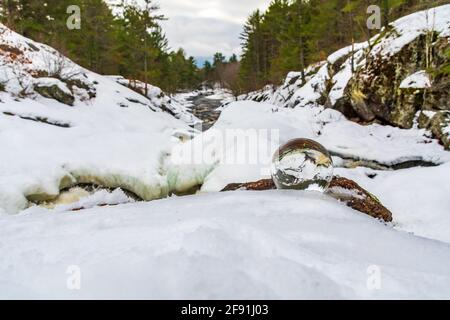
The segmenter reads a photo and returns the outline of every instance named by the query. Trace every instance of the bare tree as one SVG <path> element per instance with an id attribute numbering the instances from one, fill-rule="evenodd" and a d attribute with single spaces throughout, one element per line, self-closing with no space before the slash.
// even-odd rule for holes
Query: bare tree
<path id="1" fill-rule="evenodd" d="M 72 79 L 73 78 L 80 74 L 82 69 L 78 67 L 71 61 L 63 55 L 57 51 L 49 53 L 50 52 L 42 52 L 42 59 L 44 63 L 45 69 L 44 71 L 48 77 L 51 77 L 59 79 L 63 81 Z"/>

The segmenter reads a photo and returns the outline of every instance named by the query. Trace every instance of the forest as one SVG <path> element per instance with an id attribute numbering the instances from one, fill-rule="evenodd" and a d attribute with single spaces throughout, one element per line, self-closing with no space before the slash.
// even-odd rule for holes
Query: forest
<path id="1" fill-rule="evenodd" d="M 193 57 L 188 57 L 183 49 L 171 50 L 168 45 L 168 41 L 160 25 L 161 20 L 168 19 L 158 13 L 159 8 L 154 1 L 145 0 L 143 6 L 135 6 L 132 2 L 124 1 L 113 7 L 108 5 L 102 0 L 49 0 L 44 2 L 40 1 L 20 0 L 0 0 L 0 21 L 10 28 L 23 35 L 34 40 L 45 43 L 55 48 L 64 55 L 86 68 L 101 74 L 120 75 L 130 79 L 141 80 L 160 87 L 164 90 L 171 92 L 180 89 L 188 89 L 200 82 L 199 74 Z M 74 5 L 79 6 L 81 15 L 81 28 L 71 30 L 66 27 L 67 20 L 69 16 L 67 8 Z"/>
<path id="2" fill-rule="evenodd" d="M 194 57 L 189 56 L 182 48 L 174 49 L 170 48 L 160 22 L 169 18 L 158 13 L 159 7 L 154 0 L 144 0 L 142 7 L 126 1 L 112 7 L 101 0 L 49 0 L 44 3 L 30 0 L 1 0 L 0 21 L 10 28 L 27 37 L 50 45 L 82 66 L 101 74 L 121 75 L 132 80 L 140 80 L 160 87 L 169 93 L 196 88 L 203 83 L 218 84 L 229 89 L 236 95 L 256 90 L 268 84 L 279 84 L 290 70 L 303 71 L 308 65 L 323 60 L 332 52 L 344 46 L 369 39 L 380 30 L 369 30 L 365 25 L 369 15 L 366 8 L 376 3 L 381 10 L 381 25 L 385 27 L 393 20 L 412 12 L 447 3 L 447 0 L 273 0 L 265 12 L 257 10 L 250 14 L 241 32 L 242 53 L 240 57 L 234 55 L 228 58 L 219 52 L 201 68 L 197 67 Z M 75 4 L 81 8 L 82 29 L 78 30 L 66 29 L 67 7 Z"/>
<path id="3" fill-rule="evenodd" d="M 304 1 L 274 0 L 266 12 L 257 10 L 249 16 L 241 36 L 243 53 L 239 73 L 239 82 L 234 84 L 236 91 L 245 92 L 258 89 L 267 84 L 279 84 L 289 71 L 298 71 L 303 72 L 307 66 L 313 63 L 325 60 L 328 55 L 337 50 L 352 43 L 366 41 L 381 30 L 374 29 L 367 29 L 366 22 L 370 16 L 367 11 L 368 7 L 374 4 L 380 6 L 381 27 L 389 27 L 389 22 L 415 11 L 429 8 L 449 2 L 440 0 L 316 0 Z"/>

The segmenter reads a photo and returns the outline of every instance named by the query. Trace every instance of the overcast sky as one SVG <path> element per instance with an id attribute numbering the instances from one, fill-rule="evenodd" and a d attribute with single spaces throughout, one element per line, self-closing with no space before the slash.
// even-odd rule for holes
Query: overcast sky
<path id="1" fill-rule="evenodd" d="M 161 12 L 170 20 L 163 22 L 163 28 L 169 40 L 170 45 L 173 50 L 183 46 L 188 55 L 199 57 L 211 57 L 215 52 L 220 51 L 229 56 L 233 53 L 240 54 L 239 46 L 240 42 L 239 35 L 241 33 L 243 24 L 250 13 L 258 8 L 262 9 L 266 9 L 271 0 L 155 0 L 161 7 Z"/>

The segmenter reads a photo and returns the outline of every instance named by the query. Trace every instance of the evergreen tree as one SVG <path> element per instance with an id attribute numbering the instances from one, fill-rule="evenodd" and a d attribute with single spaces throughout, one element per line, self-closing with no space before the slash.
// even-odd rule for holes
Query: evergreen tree
<path id="1" fill-rule="evenodd" d="M 245 24 L 241 35 L 242 45 L 242 53 L 240 71 L 240 79 L 241 87 L 248 91 L 256 89 L 267 83 L 279 83 L 289 71 L 296 70 L 301 72 L 303 81 L 307 80 L 304 69 L 311 63 L 324 60 L 332 52 L 348 45 L 353 45 L 358 41 L 367 41 L 371 39 L 375 31 L 369 30 L 366 25 L 367 17 L 367 9 L 369 5 L 378 4 L 383 9 L 384 25 L 400 16 L 435 5 L 446 3 L 446 0 L 379 0 L 374 2 L 370 0 L 273 0 L 265 12 L 255 11 L 250 15 Z M 352 61 L 352 69 L 355 70 L 355 62 Z"/>
<path id="2" fill-rule="evenodd" d="M 238 58 L 236 54 L 232 54 L 232 56 L 230 57 L 228 62 L 230 63 L 234 63 L 238 62 Z"/>

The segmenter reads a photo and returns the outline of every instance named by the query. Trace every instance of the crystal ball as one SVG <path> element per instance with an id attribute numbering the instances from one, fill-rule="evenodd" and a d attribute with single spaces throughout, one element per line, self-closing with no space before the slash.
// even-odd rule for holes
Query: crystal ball
<path id="1" fill-rule="evenodd" d="M 309 139 L 294 139 L 281 146 L 275 154 L 273 158 L 271 171 L 273 181 L 278 189 L 290 189 L 325 192 L 330 184 L 333 177 L 333 161 L 327 149 L 317 142 Z"/>

